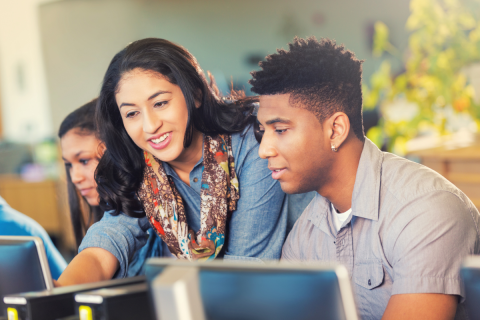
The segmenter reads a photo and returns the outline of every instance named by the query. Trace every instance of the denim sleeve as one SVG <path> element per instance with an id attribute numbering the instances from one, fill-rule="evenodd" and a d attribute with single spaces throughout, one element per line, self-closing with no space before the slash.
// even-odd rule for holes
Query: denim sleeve
<path id="1" fill-rule="evenodd" d="M 240 151 L 237 150 L 236 161 L 236 168 L 239 180 L 240 198 L 237 204 L 237 210 L 234 211 L 229 223 L 229 233 L 227 239 L 227 246 L 224 259 L 237 260 L 279 259 L 286 233 L 288 205 L 285 194 L 281 189 L 280 184 L 271 178 L 271 172 L 268 168 L 268 161 L 260 158 L 258 154 L 259 146 L 254 137 L 252 131 L 248 130 L 241 141 Z"/>
<path id="2" fill-rule="evenodd" d="M 105 249 L 114 255 L 119 260 L 119 269 L 113 278 L 125 278 L 128 274 L 128 267 L 134 256 L 134 254 L 146 244 L 148 236 L 144 230 L 139 225 L 138 218 L 130 217 L 122 213 L 115 216 L 106 211 L 101 220 L 90 227 L 79 248 L 79 252 L 91 247 L 97 247 Z"/>

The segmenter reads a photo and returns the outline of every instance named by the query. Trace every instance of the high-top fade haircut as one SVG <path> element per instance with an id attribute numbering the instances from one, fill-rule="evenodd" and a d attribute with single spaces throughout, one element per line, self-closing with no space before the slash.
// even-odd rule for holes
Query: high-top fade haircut
<path id="1" fill-rule="evenodd" d="M 276 53 L 267 56 L 265 61 L 260 62 L 261 70 L 251 72 L 252 78 L 249 82 L 252 86 L 251 91 L 260 95 L 290 94 L 290 105 L 306 109 L 315 114 L 321 123 L 337 112 L 343 112 L 349 117 L 351 128 L 359 140 L 364 141 L 364 135 L 362 113 L 362 66 L 363 60 L 356 59 L 354 53 L 345 49 L 343 45 L 338 46 L 333 40 L 324 38 L 319 41 L 314 37 L 303 39 L 295 37 L 293 42 L 289 44 L 289 51 L 278 49 Z"/>

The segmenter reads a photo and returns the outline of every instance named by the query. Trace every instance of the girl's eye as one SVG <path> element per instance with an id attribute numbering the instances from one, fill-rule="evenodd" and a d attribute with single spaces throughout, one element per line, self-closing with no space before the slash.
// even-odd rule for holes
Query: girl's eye
<path id="1" fill-rule="evenodd" d="M 128 112 L 126 115 L 126 118 L 131 118 L 135 116 L 138 112 L 136 111 L 130 111 L 132 112 Z"/>
<path id="2" fill-rule="evenodd" d="M 65 168 L 70 169 L 72 166 L 72 164 L 70 163 L 65 163 L 64 162 Z"/>
<path id="3" fill-rule="evenodd" d="M 89 161 L 89 159 L 80 159 L 79 162 L 83 165 L 87 165 Z"/>
<path id="4" fill-rule="evenodd" d="M 279 133 L 283 133 L 287 131 L 287 129 L 276 129 L 275 132 Z"/>
<path id="5" fill-rule="evenodd" d="M 161 101 L 163 102 L 158 102 L 154 104 L 154 108 L 155 106 L 156 108 L 165 106 L 168 102 L 169 101 Z"/>

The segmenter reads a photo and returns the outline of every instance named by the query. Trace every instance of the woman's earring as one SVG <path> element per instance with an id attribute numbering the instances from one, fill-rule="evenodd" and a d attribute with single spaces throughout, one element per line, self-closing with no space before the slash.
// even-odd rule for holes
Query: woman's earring
<path id="1" fill-rule="evenodd" d="M 337 152 L 338 150 L 334 144 L 331 145 L 331 149 L 333 152 Z"/>

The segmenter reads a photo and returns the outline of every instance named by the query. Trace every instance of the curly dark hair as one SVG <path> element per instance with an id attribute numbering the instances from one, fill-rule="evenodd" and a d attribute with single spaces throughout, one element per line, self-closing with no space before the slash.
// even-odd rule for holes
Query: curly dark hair
<path id="1" fill-rule="evenodd" d="M 321 123 L 336 112 L 343 112 L 348 116 L 353 131 L 358 139 L 364 142 L 364 136 L 362 112 L 362 60 L 356 59 L 354 53 L 345 49 L 343 45 L 336 45 L 336 41 L 324 38 L 319 41 L 314 37 L 303 39 L 295 37 L 293 42 L 289 44 L 289 51 L 278 49 L 277 53 L 269 55 L 259 64 L 262 70 L 251 72 L 252 78 L 249 82 L 252 86 L 251 91 L 261 95 L 269 95 L 290 93 L 290 104 L 295 107 L 305 108 L 315 114 Z"/>

